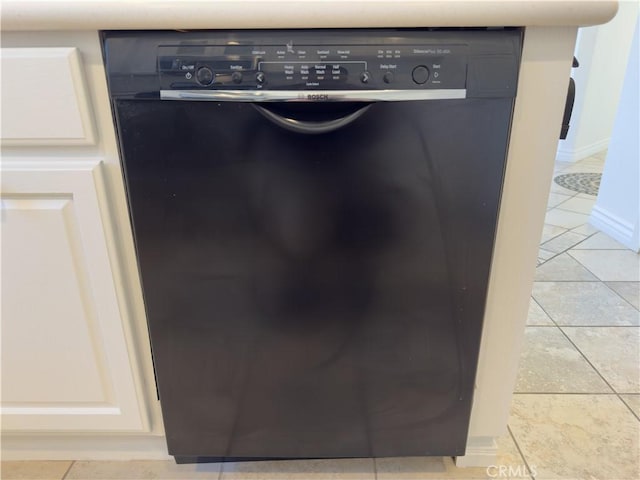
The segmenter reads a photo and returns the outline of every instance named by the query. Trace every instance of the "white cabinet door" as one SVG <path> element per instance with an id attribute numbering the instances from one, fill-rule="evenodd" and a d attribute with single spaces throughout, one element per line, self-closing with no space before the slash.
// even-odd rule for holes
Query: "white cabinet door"
<path id="1" fill-rule="evenodd" d="M 3 121 L 0 130 L 0 137 L 4 145 L 83 145 L 95 143 L 94 128 L 89 99 L 85 85 L 82 62 L 77 48 L 47 48 L 1 48 L 0 55 L 2 70 L 1 97 L 0 111 Z"/>
<path id="2" fill-rule="evenodd" d="M 100 206 L 105 204 L 101 162 L 76 160 L 65 163 L 51 161 L 31 162 L 21 160 L 2 164 L 1 269 L 2 276 L 1 341 L 2 424 L 4 431 L 139 431 L 147 429 L 144 405 L 137 389 L 128 351 L 105 238 L 105 225 Z"/>

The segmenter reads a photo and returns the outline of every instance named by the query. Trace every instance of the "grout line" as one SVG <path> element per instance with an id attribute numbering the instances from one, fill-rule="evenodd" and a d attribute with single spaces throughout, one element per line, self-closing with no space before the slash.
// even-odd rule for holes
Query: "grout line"
<path id="1" fill-rule="evenodd" d="M 564 200 L 550 208 L 550 210 L 557 208 L 564 203 L 573 198 L 575 198 L 575 195 L 572 195 L 572 196 L 564 194 L 556 193 L 558 195 L 564 195 L 568 197 L 568 198 Z"/>
<path id="2" fill-rule="evenodd" d="M 597 280 L 534 280 L 536 284 L 537 283 L 586 283 L 590 284 L 597 283 L 605 283 L 600 280 L 596 279 Z"/>
<path id="3" fill-rule="evenodd" d="M 571 245 L 561 252 L 562 253 L 568 250 L 572 249 L 576 246 L 585 241 L 596 233 L 590 235 L 586 235 L 579 233 L 575 232 L 571 229 L 569 229 L 559 235 L 548 240 L 539 246 L 544 249 L 544 247 L 546 244 L 568 233 L 573 233 L 571 234 L 576 235 L 584 237 Z M 544 250 L 554 253 L 550 250 L 546 249 Z M 578 226 L 573 228 L 577 228 L 583 225 Z"/>
<path id="4" fill-rule="evenodd" d="M 586 361 L 596 373 L 611 390 L 611 393 L 599 393 L 602 395 L 616 395 L 620 401 L 621 401 L 626 405 L 629 410 L 630 408 L 624 401 L 620 395 L 610 384 L 603 376 L 600 372 L 577 346 L 566 333 L 562 328 L 544 308 L 534 299 L 536 302 L 547 315 L 559 330 L 567 339 L 570 343 Z M 576 393 L 579 395 L 595 395 L 592 393 Z M 560 395 L 565 395 L 569 394 L 576 395 L 577 394 L 572 393 L 563 393 Z M 582 326 L 586 328 L 590 328 L 592 326 Z"/>
<path id="5" fill-rule="evenodd" d="M 530 301 L 533 301 L 545 314 L 552 322 L 552 325 L 544 324 L 546 325 L 529 325 L 528 322 L 528 314 L 527 317 L 527 321 L 525 324 L 525 328 L 531 326 L 536 326 L 557 327 L 557 325 L 549 315 L 542 307 L 538 301 L 533 297 L 533 292 L 530 297 Z"/>
<path id="6" fill-rule="evenodd" d="M 622 400 L 617 392 L 611 385 L 597 368 L 593 364 L 561 327 L 558 327 L 562 333 L 567 339 L 582 356 L 586 361 L 593 369 L 597 374 L 620 400 Z"/>
<path id="7" fill-rule="evenodd" d="M 601 396 L 617 396 L 616 391 L 608 392 L 526 392 L 514 391 L 513 394 L 516 395 L 579 395 L 584 396 L 588 395 L 592 396 L 596 395 Z M 623 392 L 622 395 L 626 395 Z"/>
<path id="8" fill-rule="evenodd" d="M 595 277 L 597 278 L 599 282 L 603 284 L 608 290 L 610 290 L 618 296 L 617 292 L 616 292 L 605 283 L 606 281 L 601 279 L 592 271 L 578 259 L 573 256 L 570 252 L 567 252 L 570 257 L 572 258 L 582 266 L 590 273 Z M 614 249 L 600 249 L 598 250 L 588 250 L 591 251 L 618 251 Z M 636 309 L 635 308 L 634 306 L 630 304 L 632 308 Z M 625 302 L 629 303 L 626 299 L 622 299 L 626 301 Z M 610 280 L 611 283 L 614 280 Z M 623 281 L 625 280 L 621 280 L 619 281 Z M 582 250 L 585 251 L 587 250 Z"/>
<path id="9" fill-rule="evenodd" d="M 618 395 L 618 396 L 623 403 L 640 422 L 640 415 L 639 417 L 636 413 L 624 399 L 620 396 L 621 394 Z M 632 393 L 631 395 L 633 395 Z"/>
<path id="10" fill-rule="evenodd" d="M 585 213 L 581 211 L 572 210 L 556 207 L 554 207 L 565 212 L 567 212 L 579 214 L 583 215 L 590 216 L 590 213 Z M 581 198 L 579 197 L 571 197 L 574 198 Z"/>
<path id="11" fill-rule="evenodd" d="M 620 298 L 634 310 L 638 311 L 638 309 L 629 301 L 608 285 L 607 285 L 605 280 L 602 280 L 585 265 L 572 255 L 569 251 L 572 247 L 566 250 L 566 253 L 577 262 L 588 272 L 596 278 L 596 280 L 535 280 L 534 276 L 534 283 L 592 283 L 597 282 L 602 284 L 608 290 Z M 633 327 L 638 325 L 562 325 L 566 327 Z M 559 327 L 561 326 L 556 323 L 548 312 L 544 309 L 536 299 L 536 302 L 553 322 Z M 578 245 L 590 238 L 598 232 L 594 232 L 586 238 L 575 244 Z M 539 265 L 535 266 L 537 268 L 550 260 L 556 258 L 559 254 L 550 258 Z M 605 248 L 597 250 L 602 251 L 614 251 L 617 249 Z M 607 280 L 610 282 L 615 282 L 616 280 Z M 617 280 L 621 282 L 625 282 L 627 280 Z M 588 249 L 595 251 L 596 249 Z M 588 251 L 585 249 L 581 251 Z"/>
<path id="12" fill-rule="evenodd" d="M 72 460 L 71 463 L 66 471 L 62 477 L 61 480 L 65 480 L 70 471 L 75 464 L 77 462 L 74 460 Z"/>
<path id="13" fill-rule="evenodd" d="M 507 425 L 507 430 L 512 440 L 515 445 L 517 450 L 529 473 L 532 480 L 535 480 L 535 478 L 531 472 L 531 469 L 528 462 L 519 445 L 509 425 Z"/>
<path id="14" fill-rule="evenodd" d="M 608 283 L 604 281 L 601 283 L 604 283 L 606 287 L 613 291 L 615 294 L 627 303 L 633 308 L 638 311 L 640 311 L 640 310 L 627 299 L 620 294 L 620 293 L 606 284 Z M 610 283 L 614 283 L 618 282 L 623 283 L 639 283 L 640 286 L 640 282 L 629 281 L 631 282 L 623 281 L 607 281 Z"/>
<path id="15" fill-rule="evenodd" d="M 593 248 L 577 249 L 575 250 L 584 251 L 612 251 L 616 252 L 625 251 L 630 251 L 634 253 L 636 253 L 634 251 L 629 249 L 625 247 L 626 248 Z M 618 280 L 621 281 L 625 281 L 623 280 Z"/>
<path id="16" fill-rule="evenodd" d="M 635 280 L 605 280 L 601 279 L 585 265 L 578 259 L 571 255 L 571 252 L 567 251 L 567 254 L 582 266 L 590 273 L 596 277 L 600 283 L 604 284 L 607 288 L 617 294 L 617 292 L 609 287 L 605 282 L 635 282 Z M 621 249 L 578 249 L 578 251 L 587 251 L 596 252 L 601 251 L 599 252 L 608 251 L 625 251 Z M 630 303 L 623 297 L 621 297 L 625 302 Z M 635 309 L 636 306 L 631 305 Z"/>
<path id="17" fill-rule="evenodd" d="M 555 207 L 555 208 L 564 212 L 572 213 L 582 215 L 586 217 L 588 217 L 591 215 L 586 213 L 573 211 L 571 210 L 564 209 L 557 207 Z M 573 229 L 581 225 L 576 225 L 576 227 L 572 227 Z M 572 198 L 574 198 L 573 196 Z M 587 223 L 586 221 L 585 223 Z"/>
<path id="18" fill-rule="evenodd" d="M 605 287 L 611 290 L 606 284 L 604 284 L 604 280 L 600 279 L 597 275 L 581 262 L 570 253 L 571 249 L 590 238 L 598 232 L 595 232 L 579 242 L 568 248 L 564 251 L 548 259 L 544 263 L 555 258 L 561 254 L 566 252 L 569 257 L 576 261 L 576 262 L 591 274 L 596 280 L 587 281 L 592 283 L 596 281 L 601 283 L 605 285 Z M 613 249 L 603 249 L 600 251 L 610 251 Z M 567 280 L 566 282 L 571 282 L 571 280 Z M 537 265 L 536 268 L 540 266 L 541 265 Z M 585 280 L 581 282 L 586 282 Z"/>
<path id="19" fill-rule="evenodd" d="M 559 228 L 562 228 L 564 231 L 557 234 L 549 238 L 542 243 L 540 243 L 539 247 L 550 241 L 567 232 L 572 231 L 569 229 L 564 228 L 566 227 L 560 227 L 553 225 L 544 223 L 546 224 L 543 225 L 547 225 Z"/>
<path id="20" fill-rule="evenodd" d="M 564 250 L 558 253 L 551 252 L 551 251 L 544 249 L 544 245 L 548 242 L 566 233 L 571 232 L 578 235 L 585 235 L 573 231 L 573 228 L 578 228 L 584 225 L 583 224 L 572 228 L 572 229 L 567 229 L 560 234 L 554 237 L 539 245 L 539 249 L 541 248 L 551 253 L 554 253 L 551 257 L 545 260 L 540 264 L 536 266 L 536 268 L 555 258 L 564 253 L 570 254 L 568 252 L 576 246 L 590 238 L 598 232 L 595 232 L 591 234 L 586 236 L 583 239 Z M 601 281 L 593 272 L 589 271 L 598 281 Z M 575 260 L 581 265 L 585 268 L 578 260 L 571 256 Z M 559 227 L 562 228 L 567 228 L 565 227 Z M 546 225 L 551 225 L 550 223 Z"/>
<path id="21" fill-rule="evenodd" d="M 573 233 L 580 235 L 584 235 L 586 237 L 585 238 L 581 240 L 567 250 L 572 249 L 589 239 L 598 233 L 600 232 L 594 232 L 588 235 L 580 234 L 576 232 L 573 232 L 573 230 L 569 230 Z M 581 227 L 579 226 L 577 227 L 573 227 L 576 228 Z M 587 223 L 583 224 L 584 225 Z"/>
<path id="22" fill-rule="evenodd" d="M 531 300 L 533 300 L 533 301 L 538 307 L 542 309 L 542 308 L 539 302 L 532 296 L 531 295 Z"/>
<path id="23" fill-rule="evenodd" d="M 542 304 L 535 299 L 532 294 L 532 297 L 538 304 L 542 310 L 552 322 L 554 326 L 559 328 L 559 326 L 557 323 L 549 313 L 542 305 Z"/>
<path id="24" fill-rule="evenodd" d="M 560 328 L 566 327 L 571 328 L 628 328 L 640 328 L 640 325 L 613 325 L 603 324 L 585 325 L 581 325 L 559 324 L 555 324 Z"/>

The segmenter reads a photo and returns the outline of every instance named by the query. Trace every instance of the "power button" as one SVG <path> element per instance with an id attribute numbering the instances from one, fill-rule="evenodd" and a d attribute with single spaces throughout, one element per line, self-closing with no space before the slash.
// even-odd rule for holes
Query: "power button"
<path id="1" fill-rule="evenodd" d="M 424 65 L 420 65 L 415 67 L 412 72 L 412 77 L 413 81 L 417 84 L 422 84 L 426 83 L 429 77 L 430 73 L 428 68 Z"/>
<path id="2" fill-rule="evenodd" d="M 214 74 L 212 70 L 207 66 L 203 66 L 198 69 L 196 73 L 196 79 L 199 84 L 203 86 L 207 86 L 213 83 L 214 78 Z"/>

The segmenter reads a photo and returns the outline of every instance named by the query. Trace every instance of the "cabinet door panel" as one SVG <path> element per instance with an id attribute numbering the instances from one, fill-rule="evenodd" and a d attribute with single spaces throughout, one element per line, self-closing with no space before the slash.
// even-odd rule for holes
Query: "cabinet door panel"
<path id="1" fill-rule="evenodd" d="M 93 122 L 83 75 L 79 51 L 75 48 L 3 48 L 0 53 L 2 64 L 2 100 L 1 111 L 3 119 L 1 133 L 2 142 L 6 145 L 72 145 L 93 144 L 95 140 Z"/>
<path id="2" fill-rule="evenodd" d="M 136 389 L 110 266 L 98 197 L 101 187 L 100 162 L 73 162 L 67 167 L 49 163 L 42 169 L 23 169 L 2 168 L 2 417 L 4 430 L 87 430 L 92 431 L 107 430 L 132 431 L 144 429 L 146 425 Z"/>

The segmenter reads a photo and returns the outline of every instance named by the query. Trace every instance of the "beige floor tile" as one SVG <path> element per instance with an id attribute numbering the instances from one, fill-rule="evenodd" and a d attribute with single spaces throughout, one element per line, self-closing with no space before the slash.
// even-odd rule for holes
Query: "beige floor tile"
<path id="1" fill-rule="evenodd" d="M 572 250 L 568 253 L 577 260 L 603 281 L 640 281 L 640 255 L 628 250 Z"/>
<path id="2" fill-rule="evenodd" d="M 598 479 L 607 480 L 636 480 L 640 478 L 638 450 L 639 446 L 640 423 L 619 399 L 614 395 L 549 395 L 519 394 L 514 396 L 509 424 L 516 440 L 534 475 L 537 480 L 559 479 L 584 480 Z"/>
<path id="3" fill-rule="evenodd" d="M 541 248 L 554 253 L 560 253 L 572 247 L 586 239 L 587 237 L 583 235 L 569 231 L 568 231 L 548 241 L 541 245 Z"/>
<path id="4" fill-rule="evenodd" d="M 324 459 L 322 460 L 303 460 L 224 463 L 222 479 L 227 480 L 375 480 L 374 459 Z"/>
<path id="5" fill-rule="evenodd" d="M 611 393 L 610 389 L 597 373 L 557 327 L 526 327 L 525 338 L 519 366 L 519 370 L 515 388 L 515 392 L 522 393 Z"/>
<path id="6" fill-rule="evenodd" d="M 545 219 L 545 223 L 548 224 L 570 229 L 577 227 L 588 222 L 589 216 L 584 214 L 562 210 L 556 207 L 546 213 Z"/>
<path id="7" fill-rule="evenodd" d="M 602 173 L 602 167 L 596 164 L 596 165 L 585 163 L 579 163 L 568 167 L 562 170 L 561 174 L 576 173 Z"/>
<path id="8" fill-rule="evenodd" d="M 562 253 L 541 265 L 536 269 L 535 280 L 538 281 L 596 281 L 599 280 L 578 262 L 566 253 Z"/>
<path id="9" fill-rule="evenodd" d="M 602 169 L 604 166 L 604 157 L 594 156 L 590 156 L 577 162 L 577 165 L 585 165 L 598 166 Z M 605 157 L 606 155 L 606 150 L 605 152 Z"/>
<path id="10" fill-rule="evenodd" d="M 559 193 L 555 193 L 551 192 L 548 199 L 547 206 L 548 208 L 552 208 L 557 206 L 568 200 L 573 197 L 569 195 Z"/>
<path id="11" fill-rule="evenodd" d="M 596 196 L 591 199 L 582 198 L 575 196 L 561 203 L 559 206 L 562 210 L 566 210 L 584 214 L 589 215 L 595 203 Z"/>
<path id="12" fill-rule="evenodd" d="M 591 235 L 598 232 L 596 228 L 591 225 L 587 223 L 584 223 L 586 224 L 574 228 L 570 231 L 577 233 L 579 233 L 585 235 Z"/>
<path id="13" fill-rule="evenodd" d="M 605 285 L 599 282 L 535 282 L 533 288 L 533 297 L 544 310 L 558 325 L 577 326 L 609 326 L 613 325 L 632 326 L 640 324 L 640 317 L 639 312 Z"/>
<path id="14" fill-rule="evenodd" d="M 166 461 L 77 461 L 70 470 L 65 480 L 147 480 L 151 479 L 158 480 L 182 480 L 219 479 L 222 464 L 216 463 L 184 464 L 178 465 L 172 460 Z"/>
<path id="15" fill-rule="evenodd" d="M 556 161 L 553 168 L 560 171 L 565 169 L 576 165 L 576 162 L 570 161 Z"/>
<path id="16" fill-rule="evenodd" d="M 595 201 L 597 197 L 597 195 L 594 195 L 586 193 L 580 193 L 576 194 L 577 199 L 578 198 L 581 198 L 589 200 L 593 200 Z"/>
<path id="17" fill-rule="evenodd" d="M 560 227 L 552 225 L 548 225 L 544 224 L 543 229 L 540 241 L 541 244 L 546 242 L 559 235 L 567 231 L 567 229 Z"/>
<path id="18" fill-rule="evenodd" d="M 538 258 L 539 258 L 546 261 L 547 260 L 551 258 L 555 255 L 554 253 L 541 248 L 540 247 L 538 254 Z"/>
<path id="19" fill-rule="evenodd" d="M 640 418 L 640 394 L 624 394 L 620 396 L 628 407 L 632 410 L 637 417 Z"/>
<path id="20" fill-rule="evenodd" d="M 584 249 L 607 250 L 616 249 L 625 250 L 628 248 L 621 244 L 604 233 L 602 232 L 598 232 L 584 241 L 574 247 L 574 249 Z"/>
<path id="21" fill-rule="evenodd" d="M 536 326 L 554 326 L 554 322 L 550 318 L 533 298 L 531 298 L 529 306 L 527 321 L 527 325 Z"/>
<path id="22" fill-rule="evenodd" d="M 604 149 L 592 155 L 588 158 L 596 157 L 594 158 L 601 160 L 603 165 L 604 165 L 605 160 L 608 152 L 608 149 Z"/>
<path id="23" fill-rule="evenodd" d="M 452 457 L 408 457 L 404 458 L 379 458 L 375 460 L 376 464 L 376 480 L 429 480 L 433 479 L 446 480 L 450 479 L 465 480 L 488 479 L 495 478 L 496 470 L 484 468 L 457 468 Z M 512 467 L 513 472 L 517 471 L 522 472 L 524 478 L 530 478 L 526 474 L 526 465 L 517 449 L 510 434 L 498 439 L 498 456 L 496 462 L 496 466 Z"/>
<path id="24" fill-rule="evenodd" d="M 617 393 L 640 393 L 640 327 L 563 327 L 562 329 L 576 346 L 614 389 Z"/>
<path id="25" fill-rule="evenodd" d="M 4 480 L 61 480 L 71 465 L 72 461 L 2 461 L 0 467 L 1 478 Z"/>
<path id="26" fill-rule="evenodd" d="M 450 478 L 447 471 L 447 467 L 456 467 L 450 462 L 445 463 L 447 459 L 443 457 L 395 457 L 393 458 L 379 458 L 375 459 L 376 469 L 376 480 L 420 480 L 430 478 L 435 475 L 438 478 Z M 467 478 L 479 478 L 471 475 L 478 472 L 467 472 Z M 466 470 L 477 470 L 475 469 L 463 469 Z"/>
<path id="27" fill-rule="evenodd" d="M 626 300 L 632 305 L 636 308 L 640 310 L 640 282 L 605 282 L 607 286 L 613 290 Z"/>
<path id="28" fill-rule="evenodd" d="M 550 193 L 557 193 L 566 195 L 570 196 L 574 196 L 577 192 L 574 191 L 566 188 L 559 185 L 554 181 L 552 181 L 550 191 Z M 562 174 L 561 170 L 560 172 L 555 172 L 554 174 L 554 178 L 558 175 Z"/>

